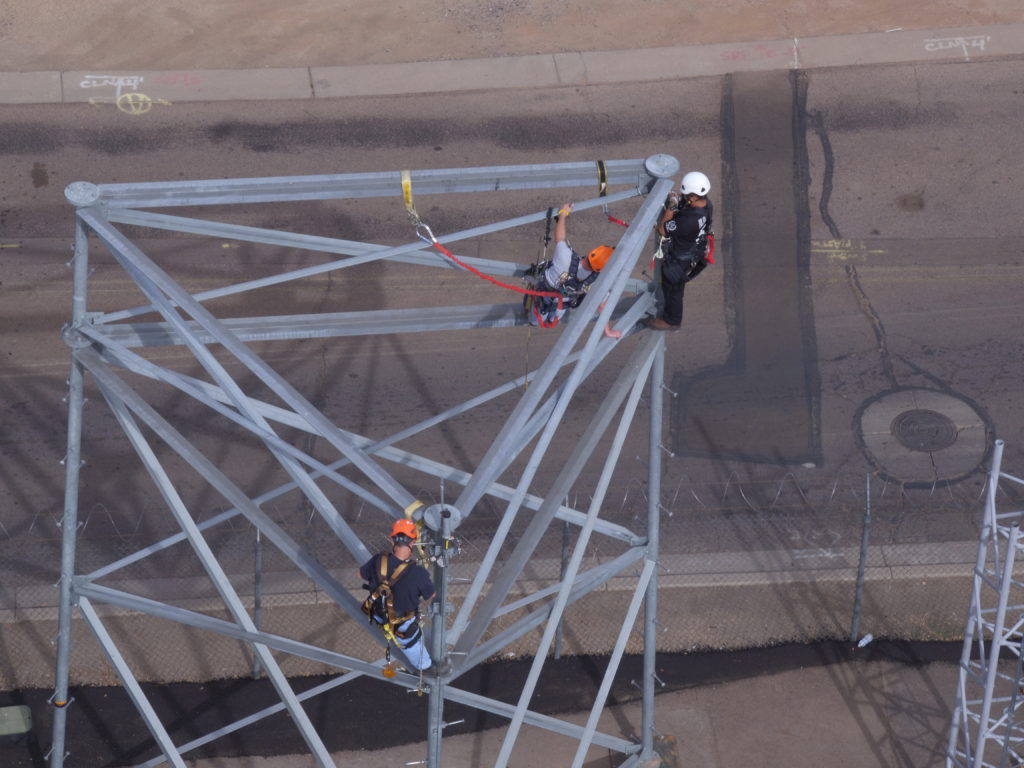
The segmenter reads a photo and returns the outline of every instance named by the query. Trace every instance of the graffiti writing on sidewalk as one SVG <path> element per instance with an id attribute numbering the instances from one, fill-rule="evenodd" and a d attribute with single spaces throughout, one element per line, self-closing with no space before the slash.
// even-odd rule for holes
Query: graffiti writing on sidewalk
<path id="1" fill-rule="evenodd" d="M 969 57 L 969 53 L 968 48 L 976 48 L 984 52 L 986 44 L 991 41 L 991 37 L 986 35 L 975 35 L 964 37 L 936 38 L 926 39 L 924 42 L 924 50 L 931 52 L 955 49 L 960 48 L 963 52 L 965 57 Z"/>
<path id="2" fill-rule="evenodd" d="M 145 78 L 139 75 L 85 75 L 79 86 L 84 89 L 97 89 L 114 88 L 113 96 L 108 93 L 89 97 L 89 103 L 95 106 L 106 104 L 114 104 L 121 112 L 131 115 L 140 115 L 149 112 L 155 105 L 170 106 L 172 102 L 159 98 L 155 99 L 139 91 L 140 85 L 144 82 Z"/>

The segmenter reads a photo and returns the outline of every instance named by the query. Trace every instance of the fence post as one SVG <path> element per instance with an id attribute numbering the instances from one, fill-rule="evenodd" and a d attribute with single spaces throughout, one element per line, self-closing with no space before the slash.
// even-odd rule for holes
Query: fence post
<path id="1" fill-rule="evenodd" d="M 868 548 L 871 522 L 871 499 L 870 472 L 866 476 L 866 501 L 856 585 L 850 636 L 850 641 L 855 643 L 858 639 L 860 618 Z"/>
<path id="2" fill-rule="evenodd" d="M 559 578 L 560 582 L 564 580 L 567 567 L 567 563 L 569 555 L 570 531 L 570 524 L 564 520 L 563 524 L 561 554 L 561 562 Z M 559 620 L 556 630 L 554 642 L 554 651 L 553 658 L 557 660 L 560 659 L 563 634 L 563 627 L 564 617 Z"/>
<path id="3" fill-rule="evenodd" d="M 262 546 L 260 529 L 256 528 L 254 559 L 254 597 L 253 620 L 257 630 L 261 629 L 262 607 Z M 261 672 L 261 664 L 258 656 L 254 655 L 252 676 L 258 678 Z"/>

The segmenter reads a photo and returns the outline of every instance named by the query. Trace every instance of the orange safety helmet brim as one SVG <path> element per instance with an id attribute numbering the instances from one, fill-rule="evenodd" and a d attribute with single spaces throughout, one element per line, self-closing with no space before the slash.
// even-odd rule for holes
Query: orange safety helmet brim
<path id="1" fill-rule="evenodd" d="M 613 247 L 605 245 L 601 245 L 593 249 L 588 255 L 587 259 L 589 267 L 592 271 L 599 272 L 605 266 L 613 251 Z"/>
<path id="2" fill-rule="evenodd" d="M 391 530 L 390 537 L 393 538 L 399 535 L 403 535 L 414 541 L 418 536 L 416 525 L 413 521 L 406 519 L 399 519 L 394 522 Z"/>

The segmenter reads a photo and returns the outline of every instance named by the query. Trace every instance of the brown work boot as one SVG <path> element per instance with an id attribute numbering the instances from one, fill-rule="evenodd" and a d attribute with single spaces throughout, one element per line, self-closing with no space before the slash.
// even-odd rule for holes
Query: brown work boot
<path id="1" fill-rule="evenodd" d="M 653 330 L 664 331 L 678 331 L 681 325 L 674 325 L 667 322 L 661 317 L 647 319 L 646 327 Z"/>

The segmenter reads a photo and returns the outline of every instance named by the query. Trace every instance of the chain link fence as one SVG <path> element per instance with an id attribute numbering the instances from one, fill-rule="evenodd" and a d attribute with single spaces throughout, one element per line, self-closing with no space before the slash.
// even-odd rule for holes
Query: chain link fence
<path id="1" fill-rule="evenodd" d="M 983 505 L 984 474 L 955 484 L 913 489 L 861 475 L 835 476 L 822 483 L 820 474 L 787 471 L 770 480 L 745 480 L 734 475 L 717 482 L 691 482 L 686 476 L 666 477 L 661 502 L 658 645 L 663 651 L 760 647 L 780 643 L 873 636 L 919 640 L 954 640 L 962 636 Z M 206 529 L 207 540 L 260 627 L 270 632 L 368 660 L 383 656 L 379 639 L 344 613 L 240 514 Z M 0 659 L 0 686 L 4 690 L 52 685 L 61 535 L 59 517 L 39 514 L 16 531 L 0 530 Z M 239 677 L 256 673 L 253 656 L 236 640 L 110 606 L 97 606 L 106 626 L 140 680 L 158 682 Z M 98 579 L 102 584 L 220 618 L 229 618 L 215 589 L 185 541 L 180 541 Z M 98 506 L 83 512 L 78 532 L 77 573 L 90 573 L 177 533 L 169 516 L 157 509 L 145 509 L 129 524 Z M 556 651 L 563 654 L 608 653 L 615 642 L 641 566 L 636 564 L 568 608 Z M 295 500 L 279 499 L 265 509 L 277 523 L 360 600 L 363 595 L 354 560 L 319 516 Z M 485 503 L 457 529 L 460 550 L 450 569 L 452 608 L 456 613 L 498 527 L 502 506 Z M 556 521 L 510 593 L 509 602 L 556 584 L 579 530 Z M 109 663 L 85 626 L 76 619 L 72 650 L 72 683 L 96 685 L 117 684 Z M 607 497 L 601 518 L 645 534 L 648 502 L 643 484 L 615 487 Z M 385 522 L 355 505 L 347 519 L 371 549 L 387 545 Z M 596 534 L 585 547 L 584 570 L 624 554 L 628 544 Z M 277 654 L 287 675 L 319 674 L 332 670 L 312 660 Z M 507 656 L 532 655 L 543 625 L 501 652 Z M 510 552 L 530 516 L 521 512 L 502 551 Z M 497 618 L 491 635 L 523 614 L 522 609 Z M 628 651 L 640 652 L 642 640 L 637 622 Z M 584 511 L 589 500 L 582 492 L 567 502 Z M 225 513 L 211 510 L 199 524 Z M 856 594 L 862 570 L 863 593 Z"/>

